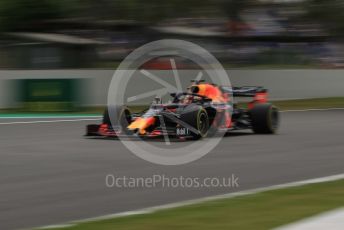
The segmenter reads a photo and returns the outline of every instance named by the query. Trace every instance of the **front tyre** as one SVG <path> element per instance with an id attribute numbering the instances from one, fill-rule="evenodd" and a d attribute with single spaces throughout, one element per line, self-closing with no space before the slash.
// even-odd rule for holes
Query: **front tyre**
<path id="1" fill-rule="evenodd" d="M 279 113 L 278 109 L 274 106 L 270 104 L 266 103 L 267 104 L 257 104 L 250 110 L 251 120 L 252 129 L 254 133 L 261 134 L 272 134 L 276 133 L 277 130 L 279 125 Z"/>
<path id="2" fill-rule="evenodd" d="M 132 118 L 130 110 L 125 106 L 117 106 L 113 108 L 110 108 L 111 111 L 110 112 L 108 108 L 105 109 L 103 116 L 103 124 L 107 124 L 107 125 L 116 127 L 120 127 L 122 131 L 124 131 L 125 134 L 131 134 L 131 133 L 127 128 L 127 127 L 131 122 Z M 112 117 L 114 118 L 110 118 L 110 115 L 114 116 Z"/>
<path id="3" fill-rule="evenodd" d="M 181 120 L 185 122 L 194 128 L 198 131 L 197 133 L 193 132 L 191 132 L 191 137 L 195 140 L 206 137 L 208 133 L 209 127 L 209 118 L 207 113 L 205 109 L 204 109 L 200 107 L 198 109 L 194 109 L 185 113 L 181 113 Z"/>

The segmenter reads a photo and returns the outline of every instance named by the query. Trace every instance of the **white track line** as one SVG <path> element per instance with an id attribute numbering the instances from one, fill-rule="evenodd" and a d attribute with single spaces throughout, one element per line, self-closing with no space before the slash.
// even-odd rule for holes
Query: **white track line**
<path id="1" fill-rule="evenodd" d="M 51 225 L 40 228 L 37 229 L 49 229 L 64 228 L 72 227 L 75 225 L 73 224 L 60 224 L 56 225 Z"/>
<path id="2" fill-rule="evenodd" d="M 197 204 L 209 201 L 213 201 L 215 200 L 233 198 L 246 195 L 251 195 L 263 192 L 300 186 L 312 184 L 325 182 L 329 182 L 344 179 L 344 174 L 339 174 L 337 175 L 333 175 L 331 176 L 312 179 L 294 182 L 277 185 L 270 186 L 261 188 L 242 191 L 233 193 L 229 193 L 221 195 L 211 196 L 192 200 L 184 201 L 157 206 L 141 209 L 134 211 L 130 211 L 111 214 L 97 217 L 84 219 L 80 220 L 72 221 L 71 222 L 59 225 L 55 225 L 45 226 L 37 229 L 48 229 L 57 228 L 65 225 L 72 226 L 83 223 L 88 222 L 103 220 L 128 216 L 136 215 L 153 213 L 157 211 L 180 207 Z"/>
<path id="3" fill-rule="evenodd" d="M 308 109 L 292 110 L 283 110 L 279 112 L 302 112 L 317 111 L 323 111 L 338 110 L 344 110 L 344 108 L 328 108 L 324 109 Z"/>
<path id="4" fill-rule="evenodd" d="M 101 118 L 103 117 L 98 115 L 90 116 L 79 116 L 67 115 L 63 115 L 61 116 L 2 116 L 1 115 L 0 120 L 3 119 L 61 119 L 78 118 L 78 119 L 85 118 Z"/>
<path id="5" fill-rule="evenodd" d="M 26 121 L 10 122 L 6 122 L 0 123 L 0 125 L 6 125 L 23 124 L 29 124 L 46 123 L 52 123 L 67 122 L 71 122 L 88 121 L 97 121 L 102 119 L 100 118 L 90 118 L 88 119 L 78 119 L 62 120 L 56 120 L 40 121 Z"/>

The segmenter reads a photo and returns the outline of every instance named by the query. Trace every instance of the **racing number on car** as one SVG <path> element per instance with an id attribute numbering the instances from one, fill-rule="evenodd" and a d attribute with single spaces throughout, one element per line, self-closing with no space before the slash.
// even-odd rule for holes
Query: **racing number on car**
<path id="1" fill-rule="evenodd" d="M 190 135 L 190 130 L 186 128 L 182 127 L 184 128 L 177 128 L 176 130 L 176 134 L 179 136 L 185 136 Z"/>

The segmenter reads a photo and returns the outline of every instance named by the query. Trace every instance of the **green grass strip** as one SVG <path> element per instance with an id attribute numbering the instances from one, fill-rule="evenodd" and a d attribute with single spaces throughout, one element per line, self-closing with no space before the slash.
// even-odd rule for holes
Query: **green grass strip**
<path id="1" fill-rule="evenodd" d="M 317 214 L 344 206 L 344 180 L 308 185 L 303 186 L 264 192 L 253 195 L 248 195 L 232 198 L 213 201 L 177 208 L 164 210 L 149 214 L 144 214 L 79 224 L 73 227 L 59 228 L 65 230 L 133 230 L 137 229 L 146 230 L 159 229 L 169 230 L 182 229 L 195 230 L 222 229 L 251 230 L 270 229 L 303 219 Z"/>

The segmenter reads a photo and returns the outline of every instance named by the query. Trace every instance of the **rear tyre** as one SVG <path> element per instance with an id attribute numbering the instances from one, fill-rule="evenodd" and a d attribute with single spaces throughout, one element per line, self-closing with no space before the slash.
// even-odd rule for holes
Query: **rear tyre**
<path id="1" fill-rule="evenodd" d="M 194 128 L 198 131 L 197 133 L 190 131 L 193 140 L 194 139 L 195 140 L 206 137 L 208 133 L 209 127 L 209 118 L 207 113 L 205 109 L 199 107 L 197 108 L 192 108 L 192 109 L 181 114 L 181 118 L 180 119 Z"/>
<path id="2" fill-rule="evenodd" d="M 261 134 L 272 134 L 276 133 L 277 130 L 279 125 L 279 114 L 278 109 L 274 106 L 270 104 L 266 103 L 268 104 L 256 104 L 250 112 L 252 125 L 252 129 L 254 133 Z"/>

